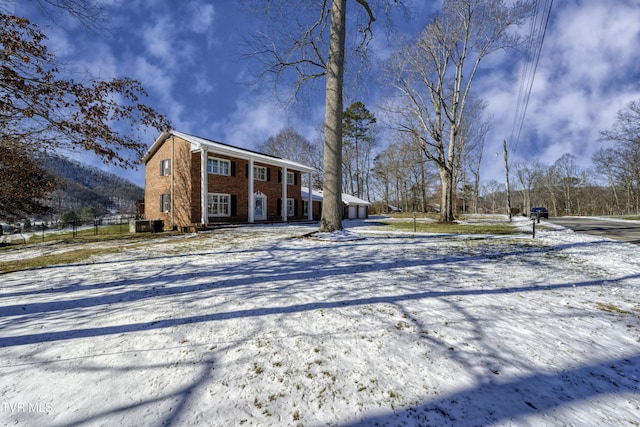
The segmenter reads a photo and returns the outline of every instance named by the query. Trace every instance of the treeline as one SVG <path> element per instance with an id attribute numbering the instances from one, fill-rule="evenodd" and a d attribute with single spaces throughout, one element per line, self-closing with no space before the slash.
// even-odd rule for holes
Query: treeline
<path id="1" fill-rule="evenodd" d="M 534 160 L 509 164 L 511 210 L 528 213 L 533 206 L 546 206 L 551 215 L 640 215 L 640 100 L 631 102 L 619 111 L 611 129 L 601 132 L 602 148 L 592 156 L 592 167 L 580 167 L 574 155 L 567 153 L 548 166 Z M 400 139 L 391 143 L 374 157 L 372 172 L 372 186 L 376 199 L 406 211 L 428 212 L 440 210 L 440 181 L 437 171 L 413 141 Z M 458 156 L 454 159 L 454 213 L 506 213 L 507 208 L 505 182 L 490 181 L 483 184 L 480 174 L 483 144 L 468 140 L 457 149 Z"/>
<path id="2" fill-rule="evenodd" d="M 550 216 L 575 215 L 636 215 L 640 213 L 640 181 L 633 179 L 636 168 L 630 163 L 623 162 L 620 157 L 614 157 L 618 160 L 615 177 L 595 159 L 603 153 L 599 152 L 594 157 L 595 167 L 583 168 L 578 165 L 575 157 L 570 154 L 565 154 L 549 167 L 536 161 L 514 163 L 510 167 L 510 206 L 514 214 L 528 214 L 532 207 L 542 206 L 548 208 Z M 385 168 L 395 179 L 386 181 L 387 204 L 409 212 L 426 212 L 438 210 L 438 182 L 433 170 L 424 167 L 424 163 L 413 164 L 409 162 L 405 168 Z M 456 187 L 455 200 L 455 215 L 468 213 L 507 214 L 507 197 L 505 183 L 492 180 L 482 184 L 476 189 L 472 181 L 461 180 Z M 377 212 L 388 208 L 384 204 L 376 204 Z"/>
<path id="3" fill-rule="evenodd" d="M 90 209 L 97 216 L 119 213 L 124 214 L 136 214 L 136 201 L 144 198 L 144 189 L 116 175 L 61 156 L 47 156 L 42 158 L 44 168 L 58 183 L 57 189 L 49 194 L 47 202 L 52 209 L 52 215 L 57 218 L 66 212 L 74 212 L 80 214 Z"/>
<path id="4" fill-rule="evenodd" d="M 544 165 L 537 161 L 510 162 L 509 169 L 512 210 L 527 214 L 533 206 L 546 206 L 551 215 L 640 215 L 640 100 L 631 102 L 618 112 L 617 118 L 610 129 L 601 133 L 602 148 L 593 155 L 591 168 L 580 167 L 572 154 L 564 154 L 551 165 Z M 397 133 L 382 147 L 375 118 L 362 103 L 356 102 L 347 108 L 343 126 L 342 191 L 374 203 L 372 213 L 387 212 L 396 208 L 406 212 L 441 212 L 442 191 L 440 172 L 415 138 L 408 138 L 406 133 Z M 477 135 L 469 134 L 459 139 L 452 164 L 453 210 L 455 215 L 467 213 L 507 213 L 505 182 L 481 180 L 480 168 L 484 147 L 483 139 L 488 126 L 479 126 Z M 288 127 L 258 147 L 260 151 L 317 167 L 311 184 L 315 189 L 323 186 L 321 142 L 313 144 Z"/>
<path id="5" fill-rule="evenodd" d="M 582 168 L 578 165 L 574 156 L 570 154 L 562 155 L 552 166 L 545 166 L 535 161 L 513 165 L 511 206 L 525 212 L 536 206 L 547 207 L 551 216 L 572 215 L 637 215 L 640 211 L 640 187 L 637 180 L 632 178 L 637 167 L 630 163 L 618 162 L 617 176 L 610 174 L 596 159 L 603 154 L 601 150 L 594 157 L 595 168 Z M 506 194 L 504 184 L 493 181 L 484 186 L 480 207 L 481 211 L 490 212 L 506 212 Z"/>

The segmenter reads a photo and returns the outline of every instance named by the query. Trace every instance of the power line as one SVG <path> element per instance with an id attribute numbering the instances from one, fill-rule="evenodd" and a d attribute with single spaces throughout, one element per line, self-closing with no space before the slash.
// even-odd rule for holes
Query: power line
<path id="1" fill-rule="evenodd" d="M 515 151 L 518 145 L 525 117 L 540 56 L 550 17 L 553 0 L 545 0 L 542 9 L 542 13 L 540 13 L 540 6 L 541 2 L 536 1 L 536 13 L 531 22 L 530 28 L 529 43 L 527 49 L 527 62 L 523 68 L 518 97 L 516 103 L 516 107 L 510 139 L 511 150 Z"/>

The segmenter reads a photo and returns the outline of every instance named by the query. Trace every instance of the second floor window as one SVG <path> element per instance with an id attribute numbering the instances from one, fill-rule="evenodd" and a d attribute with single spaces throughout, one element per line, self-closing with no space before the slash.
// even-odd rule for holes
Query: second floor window
<path id="1" fill-rule="evenodd" d="M 169 176 L 171 172 L 171 163 L 170 159 L 160 160 L 160 175 L 163 176 Z"/>
<path id="2" fill-rule="evenodd" d="M 228 160 L 213 158 L 208 158 L 207 163 L 207 172 L 211 174 L 224 175 L 230 175 L 230 161 Z"/>
<path id="3" fill-rule="evenodd" d="M 295 174 L 292 172 L 287 172 L 287 184 L 290 185 L 295 185 L 296 183 Z"/>
<path id="4" fill-rule="evenodd" d="M 265 167 L 258 166 L 254 166 L 254 179 L 256 180 L 263 181 L 267 181 L 267 168 Z"/>

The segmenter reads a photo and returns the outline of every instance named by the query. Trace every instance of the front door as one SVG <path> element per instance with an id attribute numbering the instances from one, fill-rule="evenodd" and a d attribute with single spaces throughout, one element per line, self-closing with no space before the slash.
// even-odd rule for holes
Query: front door
<path id="1" fill-rule="evenodd" d="M 256 221 L 264 221 L 267 219 L 266 196 L 262 194 L 254 196 L 254 216 Z"/>

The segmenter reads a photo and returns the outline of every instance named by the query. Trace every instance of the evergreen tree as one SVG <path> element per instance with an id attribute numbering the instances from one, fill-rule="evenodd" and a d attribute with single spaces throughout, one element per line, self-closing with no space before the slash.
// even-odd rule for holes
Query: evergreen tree
<path id="1" fill-rule="evenodd" d="M 371 156 L 372 150 L 375 144 L 375 132 L 373 126 L 376 122 L 376 118 L 365 106 L 362 102 L 359 101 L 352 104 L 345 110 L 343 118 L 343 190 L 361 198 L 368 197 L 368 184 L 371 167 Z"/>

